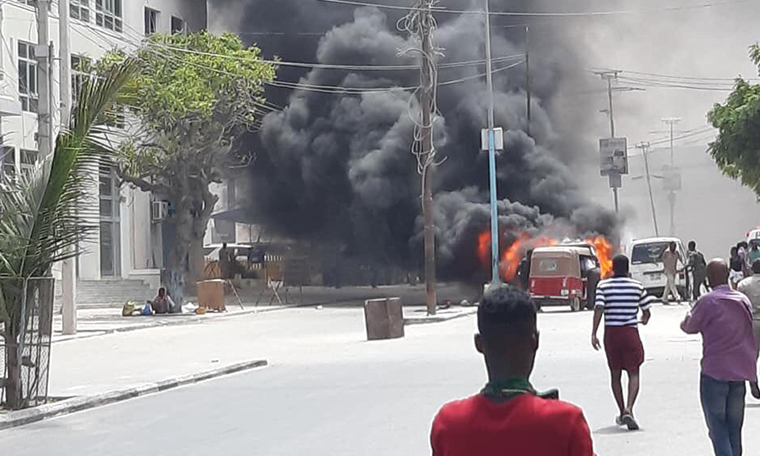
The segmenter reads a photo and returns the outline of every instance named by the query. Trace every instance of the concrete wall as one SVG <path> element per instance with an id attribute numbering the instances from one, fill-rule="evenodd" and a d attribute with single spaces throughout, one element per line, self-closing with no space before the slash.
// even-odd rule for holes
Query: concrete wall
<path id="1" fill-rule="evenodd" d="M 85 56 L 95 61 L 107 51 L 115 47 L 134 49 L 144 37 L 144 8 L 148 7 L 158 11 L 158 33 L 169 33 L 172 15 L 184 20 L 189 31 L 205 29 L 207 21 L 206 0 L 146 0 L 142 1 L 122 0 L 123 31 L 117 32 L 95 25 L 95 0 L 89 0 L 90 18 L 88 23 L 75 19 L 71 20 L 70 44 L 72 54 Z M 123 187 L 120 191 L 120 262 L 119 275 L 124 278 L 157 274 L 162 264 L 160 224 L 153 224 L 150 219 L 150 195 L 129 187 Z M 37 37 L 34 8 L 16 0 L 0 2 L 2 10 L 0 30 L 0 96 L 18 98 L 18 41 L 37 43 Z M 3 134 L 3 145 L 15 147 L 16 169 L 20 164 L 20 149 L 38 150 L 35 134 L 37 130 L 37 113 L 24 112 L 21 116 L 1 116 L 0 121 L 0 130 Z M 80 279 L 91 280 L 100 279 L 100 232 L 96 232 L 91 241 L 83 246 L 84 253 L 78 261 L 78 271 Z M 56 54 L 59 50 L 57 1 L 51 10 L 50 33 Z M 91 204 L 99 205 L 98 168 L 93 168 L 88 192 L 92 195 Z M 54 82 L 53 86 L 54 104 L 58 106 L 58 57 L 56 56 L 53 67 Z M 61 122 L 56 112 L 53 121 L 56 126 Z"/>

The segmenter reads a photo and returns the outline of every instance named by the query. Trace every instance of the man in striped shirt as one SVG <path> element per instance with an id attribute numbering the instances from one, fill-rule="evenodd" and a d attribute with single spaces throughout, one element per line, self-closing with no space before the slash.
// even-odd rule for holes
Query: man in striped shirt
<path id="1" fill-rule="evenodd" d="M 629 278 L 629 259 L 624 255 L 618 255 L 613 258 L 613 277 L 600 282 L 597 286 L 592 338 L 592 345 L 595 350 L 601 349 L 597 334 L 603 315 L 605 323 L 604 345 L 610 371 L 612 391 L 620 412 L 616 420 L 617 425 L 626 425 L 629 430 L 636 430 L 640 428 L 633 415 L 633 408 L 638 395 L 640 382 L 639 369 L 644 360 L 644 349 L 637 329 L 639 309 L 642 311 L 642 324 L 646 325 L 651 317 L 650 308 L 654 297 L 647 294 L 641 283 Z M 626 404 L 622 386 L 622 371 L 628 372 L 628 399 Z"/>

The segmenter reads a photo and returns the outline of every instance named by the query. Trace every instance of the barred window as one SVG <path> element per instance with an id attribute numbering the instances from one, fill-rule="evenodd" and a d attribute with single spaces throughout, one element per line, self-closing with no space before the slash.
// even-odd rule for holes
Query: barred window
<path id="1" fill-rule="evenodd" d="M 74 105 L 78 102 L 82 86 L 90 77 L 91 64 L 91 60 L 87 57 L 79 55 L 71 55 L 71 72 L 72 76 L 71 80 L 72 86 L 72 104 Z"/>
<path id="2" fill-rule="evenodd" d="M 29 112 L 38 112 L 38 94 L 37 71 L 37 64 L 34 53 L 34 44 L 18 41 L 18 72 L 19 76 L 18 83 L 18 88 L 22 109 Z"/>
<path id="3" fill-rule="evenodd" d="M 95 0 L 96 6 L 96 25 L 118 32 L 122 32 L 123 27 L 122 14 L 122 0 Z"/>
<path id="4" fill-rule="evenodd" d="M 70 17 L 74 19 L 80 20 L 84 22 L 90 22 L 90 7 L 89 0 L 70 0 Z"/>

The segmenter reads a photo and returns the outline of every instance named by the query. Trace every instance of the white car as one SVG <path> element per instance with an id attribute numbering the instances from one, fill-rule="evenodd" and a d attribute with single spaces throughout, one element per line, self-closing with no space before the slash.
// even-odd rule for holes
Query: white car
<path id="1" fill-rule="evenodd" d="M 660 237 L 635 240 L 630 245 L 630 272 L 632 278 L 641 282 L 648 293 L 661 298 L 666 285 L 666 277 L 664 271 L 664 265 L 661 259 L 663 252 L 668 249 L 671 242 L 675 242 L 679 259 L 677 266 L 676 285 L 682 298 L 687 299 L 689 295 L 689 279 L 686 271 L 687 253 L 681 240 L 673 237 Z"/>

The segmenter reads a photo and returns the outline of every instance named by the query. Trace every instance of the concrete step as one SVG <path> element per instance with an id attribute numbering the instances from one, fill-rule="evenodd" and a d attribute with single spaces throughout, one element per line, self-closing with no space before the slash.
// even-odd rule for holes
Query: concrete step
<path id="1" fill-rule="evenodd" d="M 90 308 L 121 308 L 126 301 L 144 301 L 150 299 L 155 296 L 156 290 L 153 290 L 142 281 L 136 280 L 105 279 L 98 281 L 79 281 L 77 285 L 77 307 L 85 309 Z M 57 285 L 55 304 L 56 312 L 61 307 L 61 298 L 60 287 Z"/>

